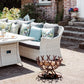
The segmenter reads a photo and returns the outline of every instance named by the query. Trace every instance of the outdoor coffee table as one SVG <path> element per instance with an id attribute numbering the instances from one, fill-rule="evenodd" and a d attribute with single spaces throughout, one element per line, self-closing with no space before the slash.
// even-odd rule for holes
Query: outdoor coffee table
<path id="1" fill-rule="evenodd" d="M 19 42 L 22 41 L 29 40 L 33 40 L 34 38 L 20 35 L 16 34 L 14 34 L 6 32 L 6 34 L 3 38 L 0 34 L 0 67 L 14 64 L 21 63 L 22 65 L 21 60 L 19 53 Z M 1 33 L 1 32 L 0 31 L 0 33 Z"/>

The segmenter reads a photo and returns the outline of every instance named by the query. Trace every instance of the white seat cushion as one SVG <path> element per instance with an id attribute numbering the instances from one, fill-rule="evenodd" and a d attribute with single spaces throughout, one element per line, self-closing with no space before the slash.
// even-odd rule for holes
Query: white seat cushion
<path id="1" fill-rule="evenodd" d="M 40 42 L 32 41 L 23 41 L 19 43 L 21 44 L 19 45 L 32 48 L 36 49 L 40 49 Z"/>

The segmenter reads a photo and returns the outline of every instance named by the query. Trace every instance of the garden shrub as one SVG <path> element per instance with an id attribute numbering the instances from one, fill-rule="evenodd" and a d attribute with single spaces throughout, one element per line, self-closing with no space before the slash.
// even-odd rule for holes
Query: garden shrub
<path id="1" fill-rule="evenodd" d="M 34 4 L 28 3 L 30 4 L 24 5 L 24 6 L 21 10 L 21 17 L 22 19 L 25 15 L 29 14 L 29 15 L 31 19 L 35 19 L 36 22 L 40 22 L 43 21 L 44 22 L 43 16 L 44 12 L 40 9 L 39 10 L 39 6 Z"/>
<path id="2" fill-rule="evenodd" d="M 1 11 L 0 16 L 1 20 L 3 18 L 8 18 L 10 20 L 14 20 L 19 18 L 20 16 L 20 10 L 17 8 L 11 8 L 10 10 L 6 7 L 4 7 L 2 13 Z"/>

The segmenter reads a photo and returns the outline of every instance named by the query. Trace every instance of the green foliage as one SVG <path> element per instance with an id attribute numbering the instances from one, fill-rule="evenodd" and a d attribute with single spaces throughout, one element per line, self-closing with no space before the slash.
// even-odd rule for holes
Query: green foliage
<path id="1" fill-rule="evenodd" d="M 35 19 L 37 23 L 38 22 L 44 21 L 43 16 L 44 12 L 41 11 L 43 10 L 39 10 L 39 6 L 34 4 L 30 4 L 30 3 L 26 5 L 24 5 L 24 6 L 21 10 L 21 17 L 22 19 L 25 15 L 29 14 L 29 15 L 31 19 Z"/>
<path id="2" fill-rule="evenodd" d="M 18 19 L 20 17 L 20 13 L 19 15 L 20 11 L 18 8 L 11 8 L 10 10 L 6 7 L 5 6 L 3 10 L 0 14 L 0 18 L 7 18 L 11 20 Z"/>

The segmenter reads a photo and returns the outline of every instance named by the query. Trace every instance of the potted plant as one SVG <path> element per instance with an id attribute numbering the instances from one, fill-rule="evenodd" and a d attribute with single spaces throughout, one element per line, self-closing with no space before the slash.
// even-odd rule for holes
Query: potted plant
<path id="1" fill-rule="evenodd" d="M 78 17 L 78 8 L 70 8 L 69 10 L 69 14 L 71 14 L 71 18 L 72 20 L 70 21 L 76 21 L 76 20 Z"/>

